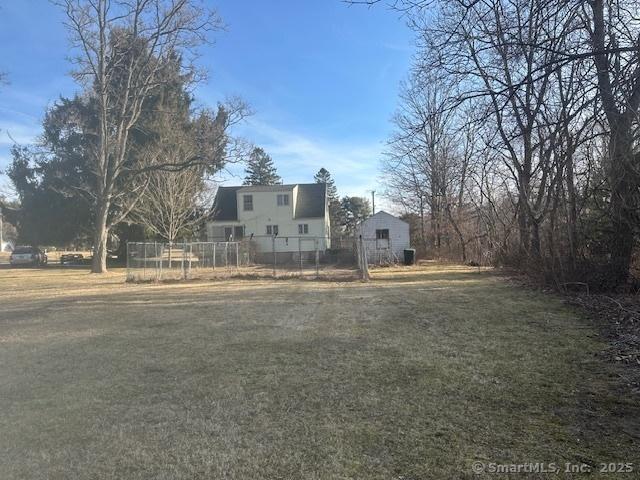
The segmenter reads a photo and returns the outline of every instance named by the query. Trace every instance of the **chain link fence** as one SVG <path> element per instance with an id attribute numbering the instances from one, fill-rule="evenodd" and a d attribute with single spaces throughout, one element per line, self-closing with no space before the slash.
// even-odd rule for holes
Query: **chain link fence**
<path id="1" fill-rule="evenodd" d="M 249 264 L 250 255 L 247 249 L 248 245 L 241 242 L 193 242 L 173 243 L 151 242 L 128 242 L 127 247 L 127 281 L 153 281 L 187 279 L 197 278 L 209 272 L 227 274 Z"/>
<path id="2" fill-rule="evenodd" d="M 337 243 L 334 249 L 325 238 L 305 236 L 286 237 L 272 236 L 254 236 L 239 241 L 219 242 L 185 242 L 179 243 L 139 242 L 127 244 L 127 282 L 200 279 L 230 277 L 263 277 L 278 278 L 297 277 L 342 280 L 368 279 L 366 247 L 362 240 L 348 239 Z"/>

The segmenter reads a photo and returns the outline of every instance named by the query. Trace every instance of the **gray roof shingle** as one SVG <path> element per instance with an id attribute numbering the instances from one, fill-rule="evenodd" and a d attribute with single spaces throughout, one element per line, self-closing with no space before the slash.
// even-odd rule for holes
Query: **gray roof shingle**
<path id="1" fill-rule="evenodd" d="M 237 220 L 237 209 L 236 192 L 243 187 L 237 186 L 224 187 L 220 186 L 217 190 L 213 205 L 212 213 L 210 219 L 216 221 L 233 221 Z"/>
<path id="2" fill-rule="evenodd" d="M 325 210 L 326 184 L 322 183 L 314 183 L 312 184 L 298 184 L 296 203 L 296 208 L 294 214 L 294 219 L 305 218 L 325 217 Z"/>

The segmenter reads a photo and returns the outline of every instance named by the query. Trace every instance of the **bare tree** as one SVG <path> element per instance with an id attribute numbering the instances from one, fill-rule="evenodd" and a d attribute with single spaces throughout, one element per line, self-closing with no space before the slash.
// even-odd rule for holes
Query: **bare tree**
<path id="1" fill-rule="evenodd" d="M 198 228 L 209 211 L 212 200 L 201 167 L 195 166 L 172 172 L 151 172 L 148 186 L 132 216 L 133 220 L 147 228 L 170 243 L 174 243 L 179 235 Z"/>
<path id="2" fill-rule="evenodd" d="M 611 238 L 611 268 L 609 273 L 613 286 L 625 282 L 628 276 L 640 218 L 640 154 L 637 149 L 640 99 L 640 20 L 637 15 L 640 5 L 638 1 L 614 1 L 592 0 L 584 3 L 585 28 L 588 32 L 591 43 L 600 99 L 610 132 L 609 139 L 607 168 L 610 186 Z"/>
<path id="3" fill-rule="evenodd" d="M 515 201 L 521 252 L 539 259 L 542 253 L 541 228 L 546 225 L 546 241 L 554 259 L 558 254 L 555 231 L 561 221 L 566 224 L 571 263 L 575 266 L 579 250 L 579 228 L 581 223 L 593 221 L 593 203 L 581 219 L 580 212 L 585 203 L 596 202 L 603 218 L 596 221 L 597 229 L 606 231 L 605 237 L 593 231 L 598 241 L 589 241 L 594 253 L 607 251 L 603 258 L 610 287 L 622 284 L 627 278 L 640 222 L 640 155 L 637 150 L 640 100 L 640 21 L 637 15 L 639 0 L 550 0 L 478 1 L 456 0 L 347 0 L 347 3 L 371 5 L 381 3 L 403 13 L 417 34 L 422 60 L 413 67 L 417 70 L 440 69 L 445 76 L 458 82 L 461 88 L 452 107 L 479 97 L 485 104 L 487 117 L 498 133 L 490 147 L 504 162 L 511 175 L 504 194 Z M 593 157 L 604 136 L 608 148 L 600 158 Z M 484 183 L 477 185 L 485 199 Z"/>
<path id="4" fill-rule="evenodd" d="M 132 164 L 130 155 L 131 135 L 147 101 L 169 80 L 163 74 L 163 67 L 179 54 L 192 55 L 196 47 L 206 41 L 208 33 L 222 25 L 215 12 L 201 8 L 192 0 L 58 0 L 54 2 L 65 10 L 67 20 L 66 24 L 76 53 L 74 77 L 84 85 L 97 104 L 98 116 L 95 132 L 95 147 L 91 154 L 94 165 L 95 187 L 92 193 L 95 200 L 95 217 L 93 273 L 106 272 L 107 241 L 111 227 L 126 218 L 135 207 L 150 182 L 141 173 L 168 167 L 180 169 L 202 162 L 202 158 L 187 158 L 180 165 L 172 160 L 166 164 L 150 164 L 147 159 Z"/>
<path id="5" fill-rule="evenodd" d="M 446 209 L 446 185 L 451 168 L 452 154 L 450 125 L 452 114 L 442 109 L 442 101 L 447 98 L 447 86 L 433 77 L 425 79 L 414 76 L 403 86 L 400 98 L 400 106 L 393 120 L 396 130 L 389 142 L 383 169 L 386 175 L 387 189 L 387 196 L 403 204 L 408 213 L 416 213 L 420 219 L 421 237 L 424 248 L 427 244 L 438 252 L 441 247 Z M 429 213 L 430 233 L 427 239 L 425 213 Z M 412 206 L 411 210 L 406 208 Z"/>
<path id="6" fill-rule="evenodd" d="M 411 76 L 409 84 L 404 84 L 400 98 L 400 106 L 393 120 L 396 129 L 389 142 L 383 166 L 387 197 L 402 208 L 407 213 L 415 214 L 419 218 L 420 236 L 423 249 L 432 249 L 436 256 L 440 255 L 444 244 L 451 248 L 451 236 L 455 235 L 458 242 L 461 260 L 466 261 L 466 248 L 469 240 L 478 236 L 464 230 L 464 214 L 468 205 L 467 190 L 471 164 L 476 153 L 476 126 L 469 120 L 470 112 L 444 108 L 452 93 L 452 88 L 436 76 Z"/>
<path id="7" fill-rule="evenodd" d="M 181 122 L 176 122 L 174 118 L 160 115 L 154 128 L 162 133 L 159 139 L 146 149 L 145 153 L 152 168 L 145 176 L 146 187 L 131 215 L 132 220 L 144 226 L 155 234 L 173 243 L 181 233 L 197 228 L 208 213 L 213 200 L 208 185 L 209 178 L 229 160 L 229 144 L 233 139 L 226 135 L 229 126 L 242 117 L 245 108 L 242 102 L 229 102 L 226 106 L 220 105 L 217 115 L 204 110 L 197 118 L 188 118 Z M 196 164 L 184 167 L 189 158 L 210 157 L 210 165 Z M 155 168 L 158 165 L 166 165 L 161 169 Z M 171 166 L 175 163 L 177 168 Z"/>

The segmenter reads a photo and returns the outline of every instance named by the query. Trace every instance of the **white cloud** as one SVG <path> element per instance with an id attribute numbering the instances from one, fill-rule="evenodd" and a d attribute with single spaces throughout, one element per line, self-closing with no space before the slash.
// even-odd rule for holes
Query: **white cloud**
<path id="1" fill-rule="evenodd" d="M 311 182 L 314 174 L 323 167 L 330 171 L 337 185 L 340 195 L 368 196 L 370 190 L 380 190 L 378 183 L 378 167 L 383 145 L 378 141 L 363 142 L 337 141 L 313 138 L 293 131 L 279 128 L 257 120 L 251 120 L 245 128 L 247 137 L 263 148 L 273 157 L 279 172 L 285 182 Z"/>

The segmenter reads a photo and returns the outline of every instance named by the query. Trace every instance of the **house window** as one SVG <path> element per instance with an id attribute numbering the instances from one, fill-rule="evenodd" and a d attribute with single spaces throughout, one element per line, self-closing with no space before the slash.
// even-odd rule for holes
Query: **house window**
<path id="1" fill-rule="evenodd" d="M 251 195 L 243 195 L 243 210 L 246 211 L 253 211 L 253 196 Z"/>
<path id="2" fill-rule="evenodd" d="M 308 234 L 309 232 L 308 224 L 298 224 L 298 233 L 301 234 Z"/>
<path id="3" fill-rule="evenodd" d="M 389 230 L 387 229 L 377 229 L 376 232 L 376 239 L 380 240 L 385 239 L 383 240 L 388 240 L 389 238 Z"/>
<path id="4" fill-rule="evenodd" d="M 266 233 L 269 235 L 278 235 L 278 225 L 267 225 L 266 228 Z"/>
<path id="5" fill-rule="evenodd" d="M 288 206 L 289 204 L 289 195 L 287 194 L 278 194 L 277 197 L 277 205 L 280 206 Z"/>
<path id="6" fill-rule="evenodd" d="M 224 241 L 228 241 L 232 240 L 233 231 L 233 227 L 224 227 Z"/>
<path id="7" fill-rule="evenodd" d="M 237 226 L 235 227 L 234 228 L 234 240 L 240 240 L 244 238 L 244 227 L 242 226 Z"/>

